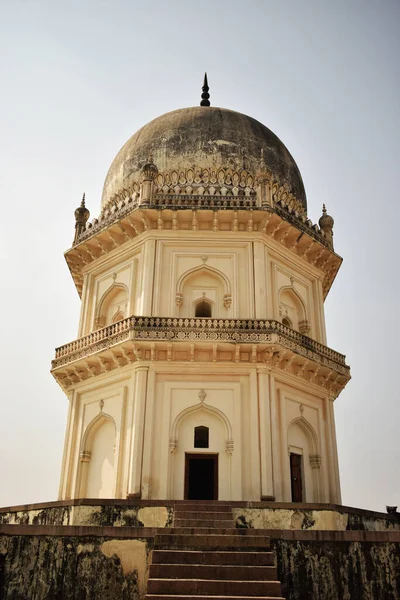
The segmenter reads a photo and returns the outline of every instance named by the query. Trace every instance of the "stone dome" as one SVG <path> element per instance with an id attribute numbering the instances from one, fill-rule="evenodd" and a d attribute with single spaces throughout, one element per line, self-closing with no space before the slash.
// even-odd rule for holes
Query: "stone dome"
<path id="1" fill-rule="evenodd" d="M 203 107 L 199 106 L 172 111 L 149 122 L 130 138 L 115 157 L 108 172 L 104 185 L 102 199 L 102 207 L 106 206 L 111 199 L 141 180 L 141 170 L 151 156 L 159 172 L 192 168 L 209 169 L 224 167 L 234 170 L 244 169 L 254 175 L 260 170 L 262 154 L 265 166 L 281 185 L 287 184 L 290 190 L 306 209 L 306 196 L 300 172 L 293 158 L 285 146 L 274 133 L 258 121 L 246 115 L 230 110 L 213 107 Z"/>

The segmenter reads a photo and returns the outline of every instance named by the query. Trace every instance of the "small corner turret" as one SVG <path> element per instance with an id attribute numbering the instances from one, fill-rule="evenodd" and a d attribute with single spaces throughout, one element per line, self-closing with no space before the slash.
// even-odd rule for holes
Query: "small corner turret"
<path id="1" fill-rule="evenodd" d="M 319 225 L 322 233 L 324 237 L 329 244 L 333 251 L 333 231 L 334 219 L 329 215 L 327 213 L 325 204 L 323 204 L 322 213 L 323 213 L 319 220 Z"/>
<path id="2" fill-rule="evenodd" d="M 146 163 L 142 169 L 142 181 L 140 197 L 141 196 L 140 205 L 149 205 L 151 201 L 152 197 L 153 189 L 153 183 L 158 174 L 158 167 L 154 164 L 152 155 L 149 155 L 148 159 Z"/>

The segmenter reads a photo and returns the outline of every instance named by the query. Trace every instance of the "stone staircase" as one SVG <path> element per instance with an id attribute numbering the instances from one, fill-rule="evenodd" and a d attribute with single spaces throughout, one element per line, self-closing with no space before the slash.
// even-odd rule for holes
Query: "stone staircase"
<path id="1" fill-rule="evenodd" d="M 220 502 L 189 501 L 175 506 L 174 527 L 160 532 L 156 535 L 148 582 L 146 599 L 151 600 L 258 600 L 284 600 L 281 595 L 281 585 L 278 581 L 273 554 L 269 551 L 270 541 L 262 530 L 236 529 L 233 520 L 231 507 Z"/>

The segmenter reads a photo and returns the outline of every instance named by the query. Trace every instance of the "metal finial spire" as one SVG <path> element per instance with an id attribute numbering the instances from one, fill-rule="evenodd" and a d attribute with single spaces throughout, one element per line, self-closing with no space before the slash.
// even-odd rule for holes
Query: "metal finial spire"
<path id="1" fill-rule="evenodd" d="M 83 207 L 84 209 L 85 205 L 85 193 L 83 193 L 83 195 L 81 203 L 81 207 Z"/>
<path id="2" fill-rule="evenodd" d="M 202 99 L 200 103 L 200 106 L 209 107 L 210 103 L 209 98 L 210 98 L 210 94 L 208 93 L 209 89 L 207 77 L 207 72 L 206 74 L 205 72 L 204 79 L 202 90 L 203 92 L 201 96 Z"/>
<path id="3" fill-rule="evenodd" d="M 324 215 L 325 215 L 327 211 L 326 212 L 326 207 L 324 203 L 323 206 L 322 211 Z"/>

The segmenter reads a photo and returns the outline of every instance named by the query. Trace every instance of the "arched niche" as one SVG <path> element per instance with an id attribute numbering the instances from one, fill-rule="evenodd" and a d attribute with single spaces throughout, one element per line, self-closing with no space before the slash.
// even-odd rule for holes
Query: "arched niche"
<path id="1" fill-rule="evenodd" d="M 280 289 L 279 298 L 279 312 L 282 323 L 298 331 L 307 335 L 310 331 L 310 327 L 308 322 L 305 303 L 301 297 L 293 287 L 285 287 Z"/>
<path id="2" fill-rule="evenodd" d="M 112 324 L 127 317 L 128 307 L 128 289 L 124 284 L 118 283 L 113 283 L 106 291 L 101 298 L 96 308 L 94 324 L 95 329 L 101 328 Z"/>
<path id="3" fill-rule="evenodd" d="M 170 440 L 171 456 L 169 474 L 169 497 L 176 499 L 184 499 L 186 455 L 196 454 L 213 455 L 218 457 L 218 498 L 226 500 L 231 498 L 232 461 L 233 445 L 231 424 L 225 414 L 216 408 L 204 403 L 200 403 L 182 411 L 173 422 L 170 432 Z M 195 430 L 199 431 L 207 429 L 208 439 L 208 447 L 200 447 L 195 444 L 196 437 Z"/>
<path id="4" fill-rule="evenodd" d="M 204 296 L 203 297 L 194 302 L 194 306 L 195 312 L 194 316 L 198 318 L 209 318 L 213 317 L 213 307 L 214 303 L 210 299 Z"/>
<path id="5" fill-rule="evenodd" d="M 231 286 L 228 278 L 219 270 L 206 265 L 202 265 L 184 273 L 177 282 L 175 299 L 178 310 L 180 316 L 194 317 L 199 304 L 203 302 L 207 303 L 211 309 L 211 316 L 217 318 L 230 316 L 231 300 L 232 299 Z"/>
<path id="6" fill-rule="evenodd" d="M 300 501 L 310 503 L 319 501 L 320 489 L 320 468 L 321 464 L 320 445 L 317 434 L 309 422 L 302 416 L 292 421 L 289 426 L 288 431 L 288 444 L 290 484 L 291 497 L 292 501 Z M 295 496 L 299 491 L 299 487 L 301 487 L 301 498 Z M 298 477 L 301 477 L 301 486 L 299 486 Z"/>
<path id="7" fill-rule="evenodd" d="M 115 475 L 116 471 L 115 456 L 116 427 L 114 421 L 111 416 L 102 412 L 87 426 L 82 443 L 82 449 L 80 453 L 80 465 L 81 463 L 80 475 L 79 496 L 91 498 L 110 498 L 115 496 Z"/>

